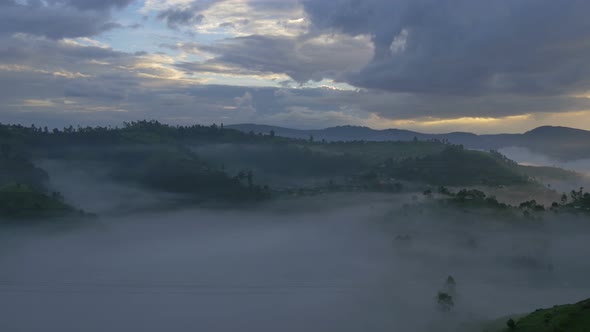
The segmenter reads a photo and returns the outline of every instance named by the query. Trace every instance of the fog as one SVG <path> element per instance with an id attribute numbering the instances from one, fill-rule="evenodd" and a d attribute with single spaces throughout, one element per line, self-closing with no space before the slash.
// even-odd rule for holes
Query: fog
<path id="1" fill-rule="evenodd" d="M 96 162 L 85 161 L 71 162 L 66 162 L 53 159 L 36 160 L 36 164 L 50 174 L 48 186 L 61 193 L 70 204 L 87 212 L 103 215 L 115 215 L 148 210 L 152 208 L 162 209 L 167 206 L 174 207 L 176 202 L 182 201 L 183 197 L 167 193 L 152 191 L 113 181 L 109 174 L 109 167 Z"/>
<path id="2" fill-rule="evenodd" d="M 546 166 L 557 167 L 577 172 L 590 177 L 590 159 L 585 159 L 570 161 L 564 161 L 556 160 L 542 154 L 535 153 L 526 148 L 518 147 L 509 147 L 500 149 L 499 152 L 518 163 L 533 166 Z"/>
<path id="3" fill-rule="evenodd" d="M 5 230 L 0 234 L 0 331 L 89 331 L 379 331 L 471 331 L 468 324 L 587 298 L 590 293 L 587 254 L 590 241 L 589 223 L 571 218 L 516 224 L 490 218 L 479 219 L 468 216 L 443 217 L 425 210 L 409 215 L 403 205 L 411 202 L 410 195 L 334 194 L 312 197 L 280 200 L 244 209 L 221 210 L 188 208 L 146 213 L 121 213 L 97 218 L 69 228 L 34 227 Z M 454 310 L 448 313 L 439 312 L 434 298 L 450 274 L 458 281 Z M 399 235 L 410 239 L 400 241 Z"/>

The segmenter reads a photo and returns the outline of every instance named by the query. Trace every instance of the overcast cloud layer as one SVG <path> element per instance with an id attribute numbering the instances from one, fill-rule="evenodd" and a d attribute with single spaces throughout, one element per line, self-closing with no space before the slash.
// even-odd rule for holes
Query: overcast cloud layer
<path id="1" fill-rule="evenodd" d="M 523 131 L 543 124 L 558 124 L 590 129 L 590 23 L 586 16 L 590 9 L 589 1 L 511 0 L 488 1 L 432 0 L 205 0 L 201 1 L 181 0 L 0 0 L 0 121 L 62 126 L 68 124 L 117 124 L 126 120 L 146 118 L 172 123 L 230 123 L 251 122 L 310 128 L 349 124 L 437 131 L 465 130 L 478 132 Z"/>

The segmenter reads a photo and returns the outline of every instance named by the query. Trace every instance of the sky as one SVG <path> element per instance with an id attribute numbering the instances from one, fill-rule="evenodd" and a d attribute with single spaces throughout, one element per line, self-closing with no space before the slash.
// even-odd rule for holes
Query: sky
<path id="1" fill-rule="evenodd" d="M 235 0 L 0 0 L 0 122 L 59 127 L 70 125 L 119 125 L 125 121 L 153 119 L 174 125 L 258 123 L 305 129 L 313 129 L 342 125 L 360 125 L 379 129 L 400 128 L 429 132 L 468 131 L 478 133 L 523 132 L 545 124 L 590 129 L 590 1 L 580 0 Z"/>

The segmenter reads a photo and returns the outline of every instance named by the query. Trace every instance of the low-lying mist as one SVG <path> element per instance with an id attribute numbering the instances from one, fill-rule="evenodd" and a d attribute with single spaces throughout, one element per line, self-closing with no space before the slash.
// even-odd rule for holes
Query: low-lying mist
<path id="1" fill-rule="evenodd" d="M 575 172 L 582 176 L 574 181 L 566 180 L 560 180 L 553 179 L 547 183 L 553 189 L 559 192 L 568 192 L 581 186 L 590 187 L 590 159 L 584 159 L 569 161 L 565 161 L 557 160 L 545 155 L 533 152 L 526 148 L 518 147 L 506 147 L 498 151 L 510 159 L 522 165 L 556 167 Z"/>
<path id="2" fill-rule="evenodd" d="M 526 148 L 518 147 L 501 148 L 499 151 L 510 159 L 522 164 L 534 166 L 546 166 L 557 167 L 577 172 L 590 177 L 590 159 L 584 159 L 569 161 L 562 161 L 551 158 L 545 155 L 533 152 Z"/>
<path id="3" fill-rule="evenodd" d="M 3 231 L 0 235 L 0 331 L 102 332 L 107 331 L 402 331 L 471 331 L 464 325 L 565 302 L 573 302 L 589 296 L 590 267 L 587 263 L 590 223 L 572 217 L 520 224 L 476 218 L 468 215 L 449 218 L 424 209 L 418 216 L 409 217 L 401 206 L 412 202 L 411 195 L 391 195 L 350 193 L 281 200 L 260 204 L 253 208 L 228 210 L 190 209 L 144 213 L 129 213 L 99 217 L 82 226 L 59 230 L 40 227 L 18 228 Z M 450 274 L 457 281 L 455 306 L 451 312 L 441 313 L 434 298 Z"/>
<path id="4" fill-rule="evenodd" d="M 49 187 L 61 193 L 67 202 L 85 211 L 102 215 L 114 215 L 142 211 L 153 208 L 161 209 L 166 205 L 182 199 L 182 197 L 174 194 L 152 191 L 115 181 L 108 175 L 109 167 L 99 163 L 87 161 L 73 162 L 66 162 L 58 160 L 44 159 L 36 163 L 49 174 Z"/>

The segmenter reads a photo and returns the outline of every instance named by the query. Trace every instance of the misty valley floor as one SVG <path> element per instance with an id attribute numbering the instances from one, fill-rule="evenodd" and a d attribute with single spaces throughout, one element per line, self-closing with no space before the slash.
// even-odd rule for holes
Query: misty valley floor
<path id="1" fill-rule="evenodd" d="M 574 257 L 563 268 L 557 263 L 557 276 L 545 279 L 533 272 L 511 269 L 499 263 L 484 251 L 473 255 L 436 241 L 427 241 L 413 252 L 401 251 L 392 243 L 392 234 L 383 230 L 382 223 L 387 212 L 408 199 L 401 196 L 340 194 L 267 204 L 264 208 L 242 211 L 189 210 L 108 217 L 86 228 L 63 231 L 17 230 L 4 232 L 0 237 L 0 331 L 42 331 L 70 332 L 137 331 L 455 331 L 462 323 L 496 318 L 513 313 L 528 312 L 540 306 L 576 301 L 588 296 L 590 289 L 581 282 L 590 276 L 588 267 Z M 438 313 L 434 300 L 437 291 L 450 273 L 457 279 L 458 292 L 456 311 L 446 314 Z M 568 255 L 562 241 L 558 239 L 550 254 L 557 260 Z M 445 238 L 455 231 L 432 227 L 438 238 Z M 568 284 L 559 273 L 578 273 Z M 588 237 L 581 235 L 571 241 L 581 247 Z M 489 235 L 494 241 L 505 237 L 500 231 Z"/>

